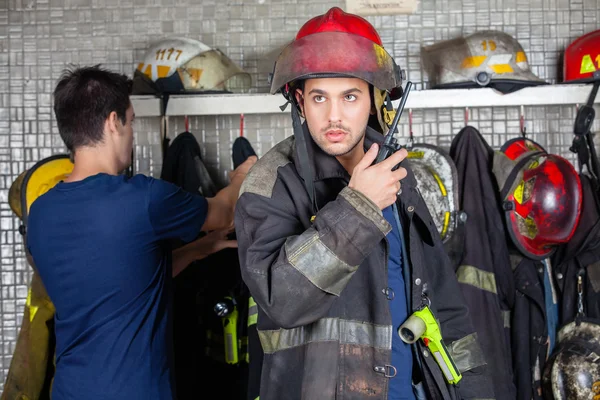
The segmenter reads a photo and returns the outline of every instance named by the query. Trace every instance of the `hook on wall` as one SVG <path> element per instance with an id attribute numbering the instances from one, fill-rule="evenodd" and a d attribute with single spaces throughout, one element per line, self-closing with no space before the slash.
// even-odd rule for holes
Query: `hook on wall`
<path id="1" fill-rule="evenodd" d="M 244 135 L 244 113 L 240 114 L 240 137 L 243 137 Z"/>
<path id="2" fill-rule="evenodd" d="M 527 134 L 526 130 L 525 121 L 524 111 L 524 107 L 522 104 L 520 107 L 520 131 L 523 138 L 525 138 Z"/>

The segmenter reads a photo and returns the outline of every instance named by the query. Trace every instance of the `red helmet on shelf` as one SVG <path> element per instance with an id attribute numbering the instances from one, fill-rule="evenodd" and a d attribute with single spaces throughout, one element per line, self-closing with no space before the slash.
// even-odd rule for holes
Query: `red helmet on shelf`
<path id="1" fill-rule="evenodd" d="M 565 50 L 563 64 L 563 81 L 566 83 L 585 83 L 600 80 L 600 29 L 586 34 L 573 41 Z"/>

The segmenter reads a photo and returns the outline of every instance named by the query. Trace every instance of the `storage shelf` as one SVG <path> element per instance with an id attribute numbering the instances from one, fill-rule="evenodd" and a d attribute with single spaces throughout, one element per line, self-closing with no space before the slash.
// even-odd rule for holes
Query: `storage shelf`
<path id="1" fill-rule="evenodd" d="M 490 88 L 458 89 L 412 90 L 406 102 L 406 109 L 425 109 L 479 107 L 531 106 L 585 104 L 591 91 L 592 85 L 580 85 L 563 84 L 528 87 L 509 94 L 503 94 Z M 166 116 L 196 116 L 219 115 L 259 114 L 283 113 L 279 108 L 286 100 L 279 94 L 273 95 L 265 94 L 172 95 L 167 102 Z M 136 116 L 141 117 L 161 116 L 162 99 L 152 96 L 131 96 Z M 600 96 L 598 96 L 594 104 L 600 104 Z M 284 112 L 290 112 L 289 105 Z M 394 101 L 396 107 L 399 101 Z"/>
<path id="2" fill-rule="evenodd" d="M 162 106 L 162 100 L 154 96 L 143 95 L 135 95 L 130 97 L 134 110 L 136 118 L 143 117 L 159 117 L 163 114 L 161 112 Z"/>

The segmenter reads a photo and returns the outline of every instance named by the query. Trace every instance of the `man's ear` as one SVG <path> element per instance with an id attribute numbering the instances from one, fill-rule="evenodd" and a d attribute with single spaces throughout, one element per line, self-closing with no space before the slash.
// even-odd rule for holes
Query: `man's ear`
<path id="1" fill-rule="evenodd" d="M 304 99 L 302 90 L 298 88 L 297 90 L 296 88 L 295 94 L 296 100 L 300 108 L 301 115 L 304 119 L 305 112 L 304 114 Z"/>
<path id="2" fill-rule="evenodd" d="M 116 112 L 112 111 L 107 118 L 105 122 L 105 127 L 108 132 L 112 134 L 113 133 L 119 133 L 119 125 L 121 122 Z"/>

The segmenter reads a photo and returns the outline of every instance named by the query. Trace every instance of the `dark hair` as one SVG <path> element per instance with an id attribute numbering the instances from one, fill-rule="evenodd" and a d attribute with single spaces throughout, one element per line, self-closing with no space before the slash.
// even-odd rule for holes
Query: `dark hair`
<path id="1" fill-rule="evenodd" d="M 125 75 L 112 72 L 95 65 L 90 67 L 82 67 L 64 71 L 54 91 L 54 110 L 60 135 L 69 151 L 74 152 L 78 147 L 89 146 L 102 142 L 104 131 L 104 124 L 111 112 L 115 112 L 124 125 L 126 121 L 126 112 L 130 105 L 130 97 L 132 80 Z"/>

